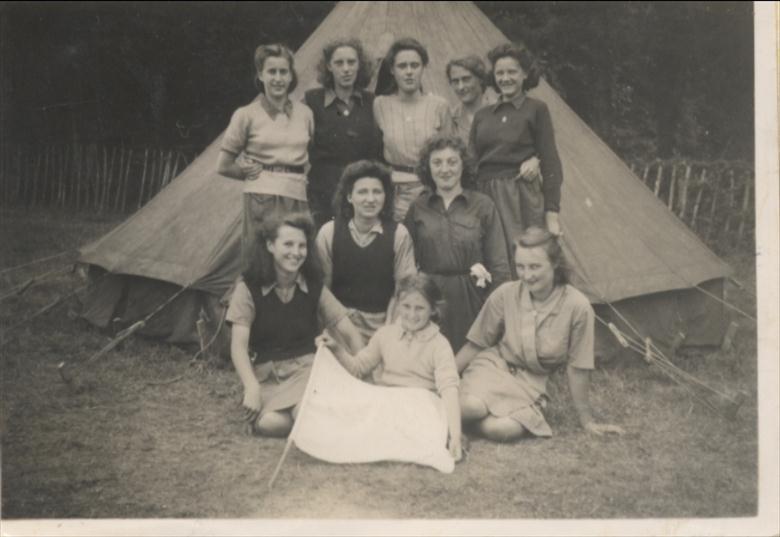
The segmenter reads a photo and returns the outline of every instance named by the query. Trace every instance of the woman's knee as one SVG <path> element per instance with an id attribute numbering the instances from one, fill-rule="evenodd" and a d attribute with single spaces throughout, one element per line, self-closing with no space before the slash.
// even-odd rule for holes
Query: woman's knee
<path id="1" fill-rule="evenodd" d="M 488 439 L 499 442 L 506 442 L 516 440 L 523 436 L 525 429 L 521 424 L 512 418 L 504 417 L 498 417 L 488 416 L 479 423 L 479 430 Z"/>
<path id="2" fill-rule="evenodd" d="M 262 415 L 256 422 L 256 431 L 259 435 L 274 437 L 283 437 L 288 435 L 292 427 L 293 419 L 289 412 L 269 412 Z"/>
<path id="3" fill-rule="evenodd" d="M 486 405 L 481 399 L 469 394 L 461 392 L 459 400 L 460 404 L 462 421 L 471 421 L 484 418 L 488 415 L 488 410 Z"/>

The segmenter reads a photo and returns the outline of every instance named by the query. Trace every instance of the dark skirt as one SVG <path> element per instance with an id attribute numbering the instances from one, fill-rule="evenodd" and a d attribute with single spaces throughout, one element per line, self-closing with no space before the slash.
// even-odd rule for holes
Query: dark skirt
<path id="1" fill-rule="evenodd" d="M 492 198 L 495 204 L 504 229 L 507 252 L 513 279 L 517 277 L 512 254 L 512 241 L 526 229 L 532 226 L 545 227 L 544 208 L 544 197 L 539 180 L 529 181 L 504 174 L 499 174 L 498 176 L 478 181 L 478 189 Z"/>

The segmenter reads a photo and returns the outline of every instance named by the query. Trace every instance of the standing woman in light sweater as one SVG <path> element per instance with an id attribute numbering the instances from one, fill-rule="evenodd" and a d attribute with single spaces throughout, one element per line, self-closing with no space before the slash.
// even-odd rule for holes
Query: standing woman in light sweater
<path id="1" fill-rule="evenodd" d="M 293 54 L 287 47 L 277 44 L 259 46 L 255 51 L 254 60 L 260 93 L 254 101 L 236 110 L 224 135 L 217 165 L 218 172 L 227 177 L 244 181 L 242 247 L 242 264 L 244 268 L 253 257 L 255 231 L 262 228 L 263 222 L 273 212 L 308 212 L 306 171 L 309 165 L 308 146 L 315 129 L 312 110 L 304 104 L 290 100 L 289 95 L 297 85 Z"/>
<path id="2" fill-rule="evenodd" d="M 436 134 L 448 134 L 452 132 L 452 122 L 447 101 L 439 96 L 422 94 L 421 78 L 430 58 L 425 47 L 413 38 L 402 38 L 392 43 L 384 60 L 385 67 L 389 69 L 391 75 L 388 88 L 378 88 L 374 104 L 374 116 L 383 136 L 384 159 L 393 169 L 392 177 L 395 190 L 394 219 L 399 222 L 403 220 L 410 205 L 425 188 L 415 172 L 420 150 L 427 139 Z"/>

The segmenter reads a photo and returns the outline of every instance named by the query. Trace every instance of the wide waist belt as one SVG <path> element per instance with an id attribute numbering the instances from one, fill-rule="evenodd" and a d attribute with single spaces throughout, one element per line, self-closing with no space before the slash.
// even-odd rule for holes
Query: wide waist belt
<path id="1" fill-rule="evenodd" d="M 258 163 L 262 166 L 263 170 L 273 172 L 279 173 L 283 173 L 304 174 L 305 170 L 304 166 L 298 166 L 276 165 L 269 165 Z"/>

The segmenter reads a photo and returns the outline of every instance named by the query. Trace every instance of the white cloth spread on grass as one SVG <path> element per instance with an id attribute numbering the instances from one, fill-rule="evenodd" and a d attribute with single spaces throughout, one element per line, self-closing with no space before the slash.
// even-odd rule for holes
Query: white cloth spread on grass
<path id="1" fill-rule="evenodd" d="M 454 461 L 447 449 L 447 422 L 442 400 L 430 391 L 419 388 L 383 387 L 368 384 L 350 375 L 327 348 L 319 347 L 310 376 L 291 435 L 292 441 L 304 452 L 316 458 L 334 463 L 361 463 L 383 461 L 409 462 L 432 467 L 444 473 L 454 472 Z"/>

